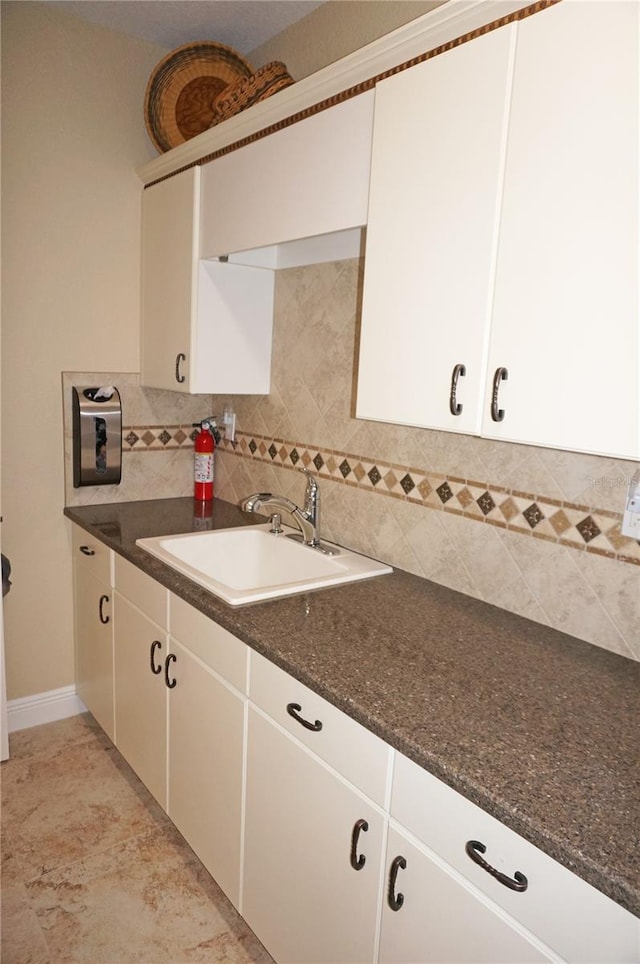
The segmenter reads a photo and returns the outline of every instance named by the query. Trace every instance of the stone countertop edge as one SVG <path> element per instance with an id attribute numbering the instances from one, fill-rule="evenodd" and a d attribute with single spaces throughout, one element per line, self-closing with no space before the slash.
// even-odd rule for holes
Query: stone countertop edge
<path id="1" fill-rule="evenodd" d="M 640 663 L 400 570 L 367 581 L 233 608 L 136 546 L 136 539 L 198 530 L 192 498 L 179 498 L 65 508 L 64 515 L 392 746 L 640 918 Z M 221 500 L 214 500 L 209 527 L 219 529 L 265 521 Z"/>

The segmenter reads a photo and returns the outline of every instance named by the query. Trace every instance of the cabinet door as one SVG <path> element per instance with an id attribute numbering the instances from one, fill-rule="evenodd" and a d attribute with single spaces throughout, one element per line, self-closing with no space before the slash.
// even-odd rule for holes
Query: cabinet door
<path id="1" fill-rule="evenodd" d="M 445 53 L 377 85 L 358 380 L 357 417 L 466 432 L 479 432 L 492 292 L 500 182 L 502 172 L 507 103 L 515 27 L 510 25 Z M 450 400 L 454 372 L 459 372 L 456 401 Z"/>
<path id="2" fill-rule="evenodd" d="M 491 906 L 495 905 L 563 959 L 578 964 L 638 962 L 640 930 L 637 918 L 486 812 L 398 752 L 395 757 L 391 806 L 392 817 L 422 845 L 467 882 L 474 892 L 481 892 Z M 519 873 L 526 881 L 525 889 L 516 889 L 508 885 Z M 486 864 L 479 864 L 473 855 L 482 857 Z"/>
<path id="3" fill-rule="evenodd" d="M 504 411 L 503 421 L 493 422 L 487 398 L 482 434 L 498 438 L 624 457 L 640 455 L 640 407 L 638 295 L 639 232 L 638 227 L 638 21 L 640 9 L 637 3 L 613 2 L 561 3 L 523 21 L 519 27 L 512 97 L 489 367 L 491 375 L 500 367 L 508 369 L 508 380 L 499 382 L 499 408 Z"/>
<path id="4" fill-rule="evenodd" d="M 110 738 L 114 740 L 113 645 L 112 590 L 109 584 L 96 579 L 80 553 L 80 546 L 74 546 L 75 592 L 75 664 L 77 692 L 84 704 Z"/>
<path id="5" fill-rule="evenodd" d="M 166 631 L 160 628 L 118 591 L 115 591 L 115 723 L 118 749 L 159 803 L 166 809 L 166 717 L 167 681 L 172 682 L 172 665 L 168 661 L 168 637 Z"/>
<path id="6" fill-rule="evenodd" d="M 244 720 L 245 701 L 173 638 L 169 644 L 176 659 L 171 670 L 176 683 L 169 696 L 169 816 L 219 885 L 235 906 L 239 907 L 240 887 Z"/>
<path id="7" fill-rule="evenodd" d="M 303 120 L 218 159 L 203 167 L 203 197 L 202 257 L 212 257 L 359 227 L 366 223 L 372 128 L 373 93 L 367 92 Z"/>
<path id="8" fill-rule="evenodd" d="M 244 881 L 242 915 L 279 964 L 318 964 L 373 962 L 374 956 L 378 897 L 382 855 L 384 820 L 382 813 L 294 740 L 249 705 Z M 352 845 L 354 862 L 365 858 L 361 870 L 354 870 L 351 861 Z M 368 829 L 357 823 L 365 819 Z"/>
<path id="9" fill-rule="evenodd" d="M 142 281 L 141 382 L 144 386 L 189 392 L 192 361 L 192 334 L 197 286 L 200 176 L 200 167 L 194 167 L 144 190 L 142 201 Z"/>
<path id="10" fill-rule="evenodd" d="M 383 909 L 379 964 L 406 964 L 411 961 L 426 964 L 507 964 L 546 961 L 554 959 L 514 924 L 448 870 L 445 864 L 435 859 L 425 850 L 416 846 L 395 827 L 388 832 L 387 869 L 391 878 Z"/>

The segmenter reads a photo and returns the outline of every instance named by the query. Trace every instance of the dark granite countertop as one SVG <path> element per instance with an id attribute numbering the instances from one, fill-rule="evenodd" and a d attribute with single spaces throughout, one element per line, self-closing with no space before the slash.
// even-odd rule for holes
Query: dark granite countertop
<path id="1" fill-rule="evenodd" d="M 640 664 L 402 571 L 358 583 L 233 609 L 134 545 L 138 538 L 192 531 L 194 501 L 185 498 L 64 509 L 65 515 L 393 746 L 640 918 Z M 253 521 L 237 507 L 215 499 L 212 524 L 217 529 Z"/>

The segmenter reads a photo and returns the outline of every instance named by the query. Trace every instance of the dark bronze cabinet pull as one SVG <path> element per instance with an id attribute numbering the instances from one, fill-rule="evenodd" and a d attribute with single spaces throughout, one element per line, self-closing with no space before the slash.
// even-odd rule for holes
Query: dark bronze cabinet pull
<path id="1" fill-rule="evenodd" d="M 459 377 L 464 377 L 466 374 L 466 367 L 462 364 L 456 364 L 453 370 L 451 378 L 450 399 L 449 403 L 450 411 L 453 416 L 459 416 L 463 410 L 463 405 L 457 402 L 456 396 Z"/>
<path id="2" fill-rule="evenodd" d="M 465 849 L 468 856 L 484 870 L 506 887 L 517 892 L 524 892 L 528 886 L 528 881 L 525 875 L 516 870 L 513 879 L 494 868 L 480 855 L 486 853 L 486 847 L 482 842 L 471 840 L 466 843 Z"/>
<path id="3" fill-rule="evenodd" d="M 500 382 L 508 379 L 508 370 L 504 367 L 498 367 L 494 375 L 493 384 L 491 408 L 491 417 L 494 422 L 499 422 L 504 419 L 505 411 L 498 406 L 498 401 Z"/>
<path id="4" fill-rule="evenodd" d="M 152 673 L 156 675 L 160 674 L 163 668 L 155 663 L 154 656 L 156 649 L 161 649 L 161 641 L 155 640 L 152 644 L 150 650 L 150 664 Z"/>
<path id="5" fill-rule="evenodd" d="M 362 818 L 357 820 L 353 828 L 351 842 L 350 862 L 352 867 L 355 871 L 359 871 L 363 869 L 367 858 L 363 855 L 357 855 L 357 848 L 359 837 L 361 832 L 367 832 L 369 828 L 368 822 Z"/>
<path id="6" fill-rule="evenodd" d="M 99 604 L 99 616 L 100 622 L 104 625 L 108 624 L 110 620 L 109 616 L 104 614 L 103 608 L 104 604 L 109 602 L 109 598 L 107 594 L 100 595 Z"/>
<path id="7" fill-rule="evenodd" d="M 313 731 L 318 732 L 322 729 L 323 725 L 321 721 L 317 720 L 313 723 L 306 720 L 301 716 L 299 714 L 302 708 L 300 704 L 294 703 L 289 703 L 286 708 L 288 714 L 298 721 L 302 725 L 306 728 Z"/>
<path id="8" fill-rule="evenodd" d="M 388 904 L 392 911 L 399 911 L 404 902 L 404 895 L 401 893 L 395 893 L 396 882 L 399 869 L 405 870 L 407 865 L 406 860 L 403 856 L 396 856 L 392 862 L 390 869 L 388 887 Z"/>
<path id="9" fill-rule="evenodd" d="M 171 679 L 169 673 L 169 666 L 171 662 L 176 662 L 177 658 L 175 654 L 169 654 L 165 660 L 165 683 L 167 688 L 171 689 L 175 687 L 177 682 L 176 679 Z"/>
<path id="10" fill-rule="evenodd" d="M 180 353 L 176 356 L 175 371 L 175 378 L 177 382 L 181 384 L 185 382 L 185 375 L 182 374 L 180 370 L 180 366 L 182 362 L 186 361 L 186 356 L 184 353 Z"/>
<path id="11" fill-rule="evenodd" d="M 94 556 L 95 554 L 95 550 L 85 545 L 83 545 L 79 547 L 81 552 L 87 556 Z"/>

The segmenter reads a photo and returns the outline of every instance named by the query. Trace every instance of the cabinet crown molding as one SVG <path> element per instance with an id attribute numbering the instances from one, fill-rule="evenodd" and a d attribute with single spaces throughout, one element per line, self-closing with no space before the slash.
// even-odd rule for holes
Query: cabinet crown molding
<path id="1" fill-rule="evenodd" d="M 522 0 L 446 0 L 442 5 L 295 83 L 272 97 L 253 106 L 140 167 L 137 174 L 145 186 L 169 176 L 245 139 L 268 129 L 331 98 L 336 97 L 441 45 L 532 5 Z"/>

